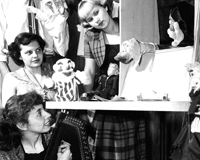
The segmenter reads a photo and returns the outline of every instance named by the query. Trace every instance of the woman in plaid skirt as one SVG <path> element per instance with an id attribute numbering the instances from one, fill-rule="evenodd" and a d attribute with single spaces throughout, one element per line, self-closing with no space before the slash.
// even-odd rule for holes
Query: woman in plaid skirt
<path id="1" fill-rule="evenodd" d="M 141 112 L 113 111 L 107 111 L 87 110 L 87 117 L 90 123 L 91 129 L 89 133 L 89 143 L 95 160 L 145 160 L 146 158 L 145 128 L 145 123 L 144 118 Z M 99 69 L 99 74 L 102 75 L 107 73 L 107 70 L 110 63 L 115 63 L 119 65 L 119 61 L 117 61 L 113 58 L 119 53 L 120 36 L 119 38 L 119 4 L 111 0 L 84 0 L 79 3 L 78 10 L 79 17 L 82 25 L 85 28 L 84 47 L 85 67 L 84 70 L 89 78 L 88 85 L 85 85 L 85 93 L 89 92 L 93 90 L 94 83 L 94 79 L 97 69 Z"/>

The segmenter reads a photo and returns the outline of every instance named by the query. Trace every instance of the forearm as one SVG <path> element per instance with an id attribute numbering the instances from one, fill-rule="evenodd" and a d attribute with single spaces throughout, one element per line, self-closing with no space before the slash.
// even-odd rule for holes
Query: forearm
<path id="1" fill-rule="evenodd" d="M 159 49 L 158 45 L 153 43 L 147 42 L 140 42 L 141 52 L 141 54 L 147 53 L 151 53 L 157 51 L 155 50 L 159 50 Z"/>
<path id="2" fill-rule="evenodd" d="M 10 72 L 9 66 L 8 66 L 7 62 L 3 61 L 0 61 L 0 72 L 3 77 L 9 72 Z"/>
<path id="3" fill-rule="evenodd" d="M 93 90 L 93 82 L 89 82 L 91 83 L 87 85 L 84 85 L 84 88 L 85 92 L 88 92 Z"/>
<path id="4" fill-rule="evenodd" d="M 89 58 L 85 58 L 85 64 L 84 71 L 86 75 L 87 79 L 87 81 L 84 85 L 85 92 L 88 92 L 93 90 L 94 80 L 96 68 L 96 63 L 94 59 Z"/>

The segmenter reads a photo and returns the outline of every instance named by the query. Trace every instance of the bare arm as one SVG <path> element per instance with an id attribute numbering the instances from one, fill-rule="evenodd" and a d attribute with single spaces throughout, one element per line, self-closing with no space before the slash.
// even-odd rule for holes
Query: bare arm
<path id="1" fill-rule="evenodd" d="M 2 90 L 2 106 L 5 107 L 5 105 L 8 99 L 12 96 L 16 94 L 17 79 L 12 76 L 12 75 L 8 73 L 9 74 L 6 74 L 3 81 Z"/>
<path id="2" fill-rule="evenodd" d="M 2 75 L 3 78 L 8 72 L 10 72 L 9 66 L 8 66 L 7 62 L 3 61 L 0 61 L 0 72 Z"/>
<path id="3" fill-rule="evenodd" d="M 87 85 L 84 85 L 85 91 L 86 92 L 92 91 L 94 83 L 94 79 L 96 68 L 96 63 L 94 59 L 90 58 L 85 58 L 85 65 L 84 70 L 88 79 Z"/>
<path id="4" fill-rule="evenodd" d="M 6 48 L 7 43 L 5 39 L 5 35 L 7 27 L 7 21 L 5 13 L 6 13 L 6 7 L 7 1 L 3 0 L 1 1 L 0 2 L 0 36 L 1 34 L 0 39 L 0 75 L 1 73 L 3 78 L 4 77 L 6 73 L 10 72 L 10 70 L 7 63 L 7 55 L 1 51 L 5 48 Z"/>

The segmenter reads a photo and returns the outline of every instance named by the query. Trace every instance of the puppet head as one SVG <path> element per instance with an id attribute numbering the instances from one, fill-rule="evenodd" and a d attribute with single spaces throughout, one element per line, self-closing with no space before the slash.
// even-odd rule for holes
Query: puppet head
<path id="1" fill-rule="evenodd" d="M 79 97 L 77 83 L 76 84 L 75 74 L 74 70 L 75 66 L 74 62 L 69 59 L 65 58 L 58 60 L 53 66 L 54 73 L 52 77 L 53 80 L 55 84 L 56 93 L 55 96 L 55 100 L 58 101 L 74 101 L 78 100 Z"/>
<path id="2" fill-rule="evenodd" d="M 138 62 L 139 62 L 139 60 L 141 56 L 140 42 L 139 42 L 134 38 L 132 38 L 132 39 L 124 41 L 121 46 L 121 49 L 119 53 L 115 56 L 115 60 L 119 61 L 126 64 L 133 60 L 133 61 Z"/>
<path id="3" fill-rule="evenodd" d="M 72 76 L 73 73 L 75 68 L 75 63 L 71 60 L 67 58 L 65 58 L 58 60 L 53 66 L 53 70 L 57 73 L 59 72 L 63 74 L 68 77 Z"/>
<path id="4" fill-rule="evenodd" d="M 194 92 L 195 94 L 195 92 L 200 90 L 200 63 L 198 62 L 194 62 L 196 63 L 190 63 L 186 65 L 187 71 L 188 71 L 191 78 L 190 86 L 192 90 L 193 88 Z"/>
<path id="5" fill-rule="evenodd" d="M 109 66 L 108 71 L 107 69 L 107 74 L 108 76 L 117 75 L 119 74 L 119 69 L 118 65 L 114 63 L 110 63 Z"/>
<path id="6" fill-rule="evenodd" d="M 74 71 L 75 67 L 75 63 L 71 60 L 67 58 L 63 58 L 63 59 L 58 60 L 53 66 L 54 73 L 52 77 L 53 80 L 55 84 L 55 88 L 57 92 L 55 96 L 56 101 L 75 101 L 79 99 L 78 86 L 78 84 L 87 84 L 88 79 L 85 73 L 86 72 L 76 71 L 76 72 Z"/>

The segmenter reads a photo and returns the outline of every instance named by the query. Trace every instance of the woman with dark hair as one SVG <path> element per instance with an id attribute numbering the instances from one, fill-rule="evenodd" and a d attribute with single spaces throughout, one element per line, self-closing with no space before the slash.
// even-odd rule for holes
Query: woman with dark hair
<path id="1" fill-rule="evenodd" d="M 54 94 L 55 94 L 54 90 L 51 90 L 51 87 L 53 87 L 53 82 L 50 77 L 51 75 L 50 67 L 45 63 L 43 61 L 43 51 L 46 43 L 45 42 L 41 37 L 35 34 L 29 33 L 24 32 L 24 33 L 19 34 L 12 43 L 8 46 L 9 54 L 17 65 L 21 67 L 21 68 L 13 72 L 7 73 L 5 77 L 3 82 L 2 93 L 2 99 L 3 107 L 4 107 L 7 100 L 12 96 L 16 94 L 18 95 L 21 94 L 27 93 L 27 92 L 35 90 L 38 94 L 42 95 L 44 100 L 53 100 L 54 98 Z"/>
<path id="2" fill-rule="evenodd" d="M 53 122 L 49 113 L 45 111 L 43 104 L 43 98 L 38 94 L 34 91 L 21 95 L 15 95 L 8 99 L 7 104 L 6 102 L 5 108 L 2 109 L 2 113 L 0 123 L 0 159 L 3 160 L 44 160 L 45 155 L 47 148 L 48 142 L 50 138 L 50 133 Z M 59 146 L 57 156 L 57 160 L 71 160 L 71 156 L 70 145 L 66 142 Z"/>

